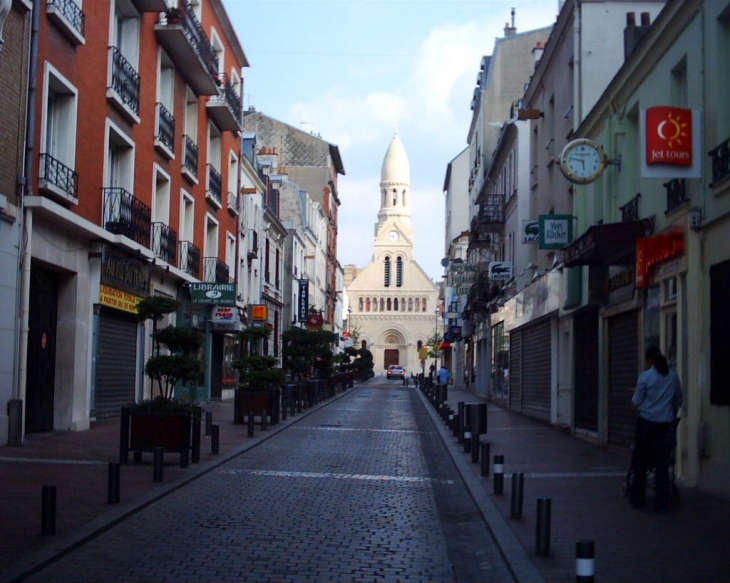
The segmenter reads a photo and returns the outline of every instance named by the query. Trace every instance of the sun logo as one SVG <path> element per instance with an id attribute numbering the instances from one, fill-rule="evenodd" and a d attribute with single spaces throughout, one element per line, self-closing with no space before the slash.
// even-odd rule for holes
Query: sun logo
<path id="1" fill-rule="evenodd" d="M 667 142 L 667 146 L 672 150 L 675 146 L 675 142 L 678 147 L 684 146 L 683 137 L 686 141 L 688 137 L 687 129 L 689 124 L 682 121 L 681 113 L 675 117 L 672 112 L 669 112 L 667 118 L 659 123 L 657 130 L 659 137 Z"/>

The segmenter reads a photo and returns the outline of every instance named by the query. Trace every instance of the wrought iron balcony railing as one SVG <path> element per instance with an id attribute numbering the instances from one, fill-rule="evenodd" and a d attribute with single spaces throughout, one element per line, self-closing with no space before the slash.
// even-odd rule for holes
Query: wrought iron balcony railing
<path id="1" fill-rule="evenodd" d="M 689 201 L 689 198 L 687 190 L 687 184 L 685 179 L 673 179 L 663 184 L 666 190 L 666 213 L 670 212 L 684 203 Z"/>
<path id="2" fill-rule="evenodd" d="M 220 206 L 222 206 L 222 179 L 220 174 L 216 168 L 212 164 L 208 164 L 208 180 L 207 195 L 215 201 Z"/>
<path id="3" fill-rule="evenodd" d="M 70 197 L 78 198 L 78 173 L 61 162 L 49 154 L 40 154 L 40 171 L 39 176 L 40 180 L 54 187 Z"/>
<path id="4" fill-rule="evenodd" d="M 53 11 L 59 13 L 83 38 L 85 35 L 85 15 L 75 0 L 47 0 L 47 11 Z"/>
<path id="5" fill-rule="evenodd" d="M 104 205 L 103 212 L 104 228 L 112 233 L 124 235 L 143 246 L 149 248 L 150 244 L 151 218 L 151 209 L 145 204 L 123 188 L 115 187 L 102 188 Z"/>
<path id="6" fill-rule="evenodd" d="M 229 191 L 227 194 L 227 208 L 232 214 L 237 215 L 238 213 L 238 197 L 236 191 Z"/>
<path id="7" fill-rule="evenodd" d="M 179 242 L 180 254 L 180 262 L 179 266 L 182 271 L 194 277 L 199 279 L 201 262 L 201 252 L 199 248 L 195 246 L 192 242 L 183 240 Z"/>
<path id="8" fill-rule="evenodd" d="M 156 139 L 170 151 L 174 153 L 175 131 L 175 119 L 173 116 L 162 103 L 157 103 L 158 111 L 158 129 Z"/>
<path id="9" fill-rule="evenodd" d="M 111 54 L 111 87 L 117 94 L 123 103 L 137 115 L 139 114 L 140 98 L 140 76 L 118 48 L 114 46 L 109 47 Z"/>
<path id="10" fill-rule="evenodd" d="M 184 135 L 184 153 L 183 166 L 197 181 L 198 175 L 199 153 L 198 146 L 188 135 Z"/>
<path id="11" fill-rule="evenodd" d="M 196 50 L 212 77 L 216 77 L 219 69 L 219 62 L 218 56 L 203 29 L 195 14 L 192 4 L 189 2 L 184 2 L 184 14 L 182 19 L 182 23 L 185 34 Z"/>
<path id="12" fill-rule="evenodd" d="M 712 185 L 719 182 L 730 176 L 730 137 L 708 153 L 710 155 L 712 164 Z"/>
<path id="13" fill-rule="evenodd" d="M 228 265 L 216 257 L 204 257 L 204 282 L 225 283 L 229 283 L 229 269 Z"/>
<path id="14" fill-rule="evenodd" d="M 500 194 L 488 195 L 483 198 L 483 202 L 479 203 L 479 210 L 477 216 L 476 216 L 478 224 L 501 224 L 505 222 L 504 203 L 504 196 Z"/>
<path id="15" fill-rule="evenodd" d="M 155 255 L 172 266 L 176 265 L 177 253 L 177 232 L 166 224 L 161 222 L 152 222 L 152 250 Z"/>
<path id="16" fill-rule="evenodd" d="M 637 195 L 624 205 L 620 207 L 621 214 L 622 218 L 622 222 L 628 222 L 635 221 L 639 219 L 639 204 L 641 196 L 639 192 Z"/>
<path id="17" fill-rule="evenodd" d="M 217 79 L 219 86 L 217 95 L 214 95 L 208 100 L 207 105 L 209 115 L 222 130 L 235 131 L 241 129 L 241 119 L 242 113 L 240 97 L 236 92 L 228 76 L 224 73 L 219 73 Z"/>

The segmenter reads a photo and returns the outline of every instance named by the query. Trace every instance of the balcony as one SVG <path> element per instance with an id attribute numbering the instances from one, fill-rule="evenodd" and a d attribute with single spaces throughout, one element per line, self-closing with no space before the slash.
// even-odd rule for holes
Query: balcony
<path id="1" fill-rule="evenodd" d="M 230 214 L 235 216 L 239 214 L 238 205 L 238 198 L 237 193 L 233 191 L 229 191 L 227 194 L 227 208 Z"/>
<path id="2" fill-rule="evenodd" d="M 687 191 L 687 184 L 685 179 L 673 179 L 663 184 L 666 190 L 666 209 L 665 214 L 668 214 L 680 206 L 689 201 L 689 197 Z"/>
<path id="3" fill-rule="evenodd" d="M 622 222 L 626 222 L 635 221 L 639 219 L 639 204 L 641 196 L 642 195 L 638 194 L 624 205 L 620 207 L 621 214 L 622 218 Z"/>
<path id="4" fill-rule="evenodd" d="M 166 0 L 131 0 L 137 10 L 140 12 L 163 12 L 167 9 L 167 5 Z"/>
<path id="5" fill-rule="evenodd" d="M 78 204 L 78 173 L 61 162 L 49 154 L 41 154 L 39 162 L 39 189 L 74 204 Z"/>
<path id="6" fill-rule="evenodd" d="M 180 259 L 179 266 L 182 271 L 198 279 L 200 276 L 201 254 L 200 249 L 194 245 L 189 241 L 180 241 L 179 246 L 180 251 L 179 256 Z"/>
<path id="7" fill-rule="evenodd" d="M 219 91 L 218 68 L 218 57 L 195 14 L 192 7 L 189 3 L 184 3 L 181 17 L 174 21 L 168 18 L 166 13 L 161 13 L 159 21 L 155 26 L 155 32 L 159 42 L 173 61 L 178 71 L 182 73 L 188 83 L 197 95 L 218 95 Z"/>
<path id="8" fill-rule="evenodd" d="M 211 164 L 207 164 L 208 172 L 208 186 L 206 192 L 206 198 L 219 208 L 222 208 L 222 179 L 220 174 L 216 168 Z"/>
<path id="9" fill-rule="evenodd" d="M 248 259 L 258 258 L 258 232 L 254 230 L 249 230 L 247 254 Z"/>
<path id="10" fill-rule="evenodd" d="M 175 266 L 177 258 L 177 232 L 163 222 L 152 222 L 152 250 L 155 256 L 169 264 Z"/>
<path id="11" fill-rule="evenodd" d="M 170 160 L 174 155 L 175 131 L 175 119 L 173 116 L 162 103 L 157 103 L 158 118 L 157 125 L 157 134 L 155 137 L 155 147 L 165 155 Z"/>
<path id="12" fill-rule="evenodd" d="M 196 184 L 198 183 L 199 150 L 197 145 L 189 135 L 183 135 L 184 155 L 182 169 L 184 175 L 191 183 Z"/>
<path id="13" fill-rule="evenodd" d="M 206 105 L 208 115 L 218 127 L 223 131 L 231 131 L 233 132 L 241 130 L 241 110 L 242 112 L 241 100 L 230 81 L 227 75 L 221 73 L 219 77 L 221 84 L 217 95 L 210 97 Z"/>
<path id="14" fill-rule="evenodd" d="M 150 244 L 151 218 L 151 208 L 124 189 L 117 187 L 102 188 L 103 202 L 103 212 L 104 228 L 115 234 L 123 235 L 143 246 L 149 248 Z"/>
<path id="15" fill-rule="evenodd" d="M 223 283 L 229 283 L 229 266 L 216 257 L 204 257 L 204 282 Z"/>
<path id="16" fill-rule="evenodd" d="M 140 89 L 140 76 L 117 47 L 109 46 L 110 54 L 111 84 L 107 89 L 107 98 L 117 105 L 125 116 L 134 123 L 139 123 Z"/>
<path id="17" fill-rule="evenodd" d="M 730 174 L 730 137 L 708 153 L 711 158 L 712 172 L 711 186 L 716 184 L 726 179 Z"/>
<path id="18" fill-rule="evenodd" d="M 48 17 L 68 38 L 74 45 L 81 45 L 85 44 L 85 14 L 79 7 L 75 0 L 47 0 L 46 11 Z"/>

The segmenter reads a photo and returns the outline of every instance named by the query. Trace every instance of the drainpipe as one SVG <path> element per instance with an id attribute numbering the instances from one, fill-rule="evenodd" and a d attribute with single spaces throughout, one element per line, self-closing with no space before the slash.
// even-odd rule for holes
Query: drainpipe
<path id="1" fill-rule="evenodd" d="M 32 21 L 29 54 L 28 89 L 28 98 L 26 106 L 26 121 L 24 175 L 22 179 L 22 190 L 19 203 L 21 220 L 20 237 L 25 236 L 26 245 L 18 245 L 22 252 L 21 275 L 19 294 L 20 298 L 20 307 L 18 369 L 17 384 L 15 388 L 15 397 L 10 404 L 11 417 L 10 421 L 12 433 L 9 437 L 10 444 L 19 445 L 23 443 L 25 432 L 25 416 L 22 409 L 26 394 L 27 371 L 29 295 L 31 260 L 32 225 L 33 221 L 32 210 L 24 207 L 24 198 L 32 193 L 32 178 L 34 174 L 35 132 L 36 122 L 35 110 L 37 82 L 38 46 L 38 33 L 40 25 L 40 0 L 32 0 Z"/>

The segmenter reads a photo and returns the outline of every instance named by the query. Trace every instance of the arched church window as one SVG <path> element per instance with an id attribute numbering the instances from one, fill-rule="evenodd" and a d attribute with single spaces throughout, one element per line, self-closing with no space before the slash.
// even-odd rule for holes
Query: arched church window
<path id="1" fill-rule="evenodd" d="M 402 287 L 403 283 L 403 258 L 399 256 L 396 260 L 396 283 L 397 287 Z"/>
<path id="2" fill-rule="evenodd" d="M 395 189 L 393 189 L 392 196 L 393 196 L 392 200 L 392 204 L 395 205 L 397 204 L 397 190 Z"/>
<path id="3" fill-rule="evenodd" d="M 385 303 L 384 298 L 380 298 L 380 305 L 379 307 L 381 312 L 385 311 Z"/>
<path id="4" fill-rule="evenodd" d="M 370 312 L 371 308 L 371 299 L 368 297 L 366 300 L 366 311 L 369 312 Z"/>
<path id="5" fill-rule="evenodd" d="M 378 310 L 378 300 L 377 298 L 373 298 L 372 301 L 372 310 L 373 312 L 377 312 Z"/>
<path id="6" fill-rule="evenodd" d="M 399 302 L 398 298 L 395 298 L 394 301 L 394 311 L 399 311 Z"/>
<path id="7" fill-rule="evenodd" d="M 381 206 L 385 206 L 386 205 L 387 197 L 387 191 L 384 189 L 382 192 L 382 199 Z"/>
<path id="8" fill-rule="evenodd" d="M 364 308 L 364 299 L 361 297 L 359 297 L 358 303 L 359 311 L 362 312 Z"/>
<path id="9" fill-rule="evenodd" d="M 407 201 L 407 191 L 404 189 L 402 192 L 402 204 L 405 206 L 407 206 L 408 202 Z"/>
<path id="10" fill-rule="evenodd" d="M 391 267 L 391 261 L 388 255 L 384 260 L 384 287 L 390 287 Z"/>
<path id="11" fill-rule="evenodd" d="M 411 312 L 413 311 L 413 298 L 409 298 L 408 301 L 408 311 Z"/>
<path id="12" fill-rule="evenodd" d="M 415 301 L 415 310 L 416 312 L 420 311 L 420 298 L 416 298 Z"/>
<path id="13" fill-rule="evenodd" d="M 392 302 L 391 298 L 388 298 L 387 301 L 387 311 L 392 311 Z"/>
<path id="14" fill-rule="evenodd" d="M 393 334 L 389 334 L 386 338 L 385 343 L 388 344 L 399 344 L 399 340 L 397 336 Z"/>
<path id="15" fill-rule="evenodd" d="M 406 311 L 406 302 L 405 298 L 401 298 L 401 311 Z"/>
<path id="16" fill-rule="evenodd" d="M 427 298 L 423 297 L 425 298 L 422 298 L 422 312 L 426 312 L 427 310 Z"/>

